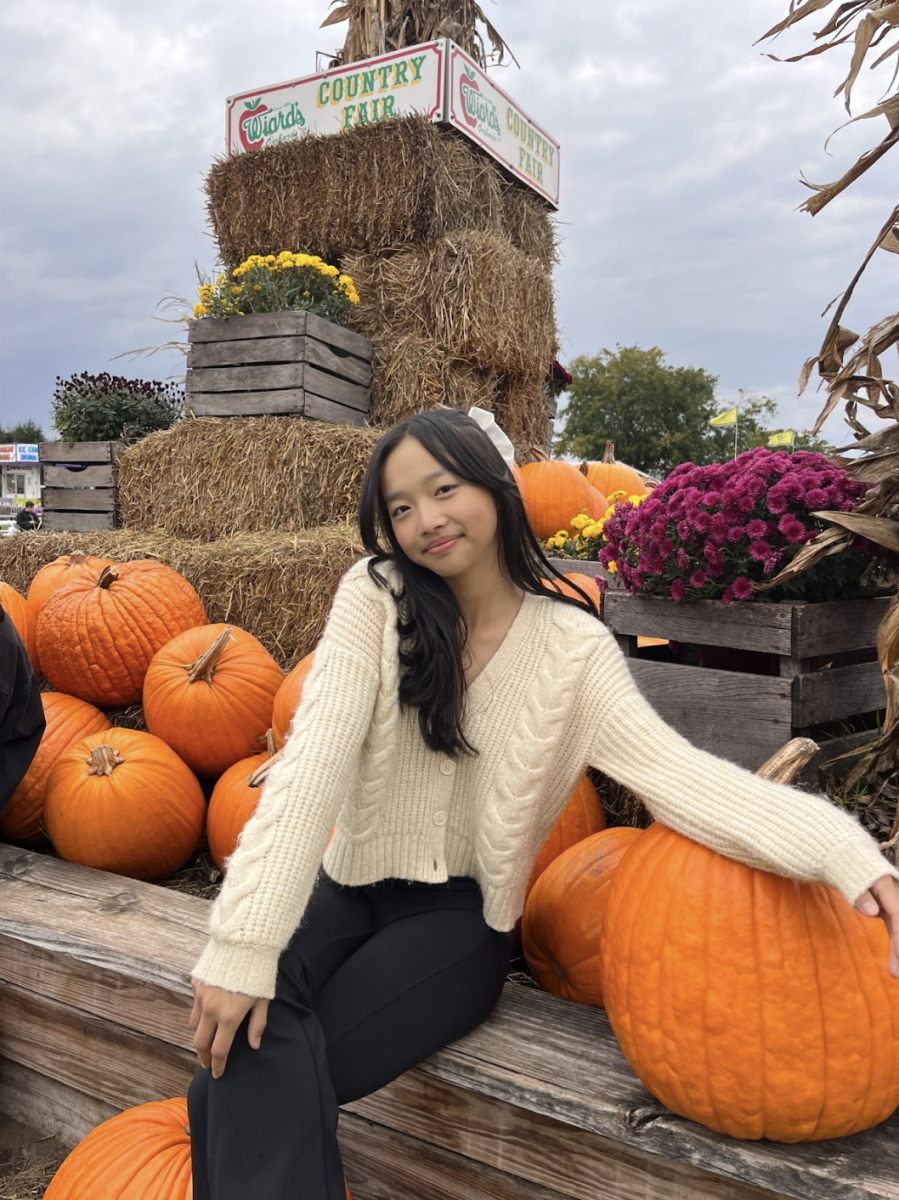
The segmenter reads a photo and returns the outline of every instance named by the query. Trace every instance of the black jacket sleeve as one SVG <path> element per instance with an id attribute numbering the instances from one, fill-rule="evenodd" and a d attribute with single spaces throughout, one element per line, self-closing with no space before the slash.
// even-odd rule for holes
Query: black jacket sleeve
<path id="1" fill-rule="evenodd" d="M 46 725 L 38 683 L 26 651 L 9 616 L 0 607 L 0 816 L 27 771 L 37 750 Z"/>

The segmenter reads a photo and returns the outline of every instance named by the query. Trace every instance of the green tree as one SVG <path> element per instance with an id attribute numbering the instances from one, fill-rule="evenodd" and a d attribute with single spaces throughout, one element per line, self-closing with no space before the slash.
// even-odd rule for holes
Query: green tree
<path id="1" fill-rule="evenodd" d="M 607 441 L 614 441 L 617 458 L 653 475 L 662 476 L 684 461 L 704 464 L 733 457 L 735 433 L 734 426 L 712 427 L 709 423 L 719 412 L 738 407 L 737 452 L 766 445 L 770 433 L 783 428 L 776 423 L 777 402 L 739 390 L 736 402 L 715 397 L 717 378 L 701 368 L 669 367 L 660 348 L 617 347 L 615 352 L 605 349 L 595 356 L 578 356 L 568 365 L 572 379 L 562 433 L 554 440 L 554 452 L 590 460 L 600 459 Z M 799 433 L 794 447 L 829 452 L 827 442 Z"/>
<path id="2" fill-rule="evenodd" d="M 31 419 L 8 427 L 0 427 L 0 442 L 5 444 L 14 443 L 38 443 L 47 440 L 41 427 Z"/>

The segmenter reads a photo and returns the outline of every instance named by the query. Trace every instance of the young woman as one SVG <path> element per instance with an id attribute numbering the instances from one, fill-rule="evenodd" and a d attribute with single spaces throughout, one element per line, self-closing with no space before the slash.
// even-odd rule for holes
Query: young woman
<path id="1" fill-rule="evenodd" d="M 718 852 L 763 870 L 834 886 L 864 914 L 883 917 L 892 936 L 888 969 L 899 978 L 899 875 L 857 821 L 825 800 L 765 780 L 693 747 L 663 722 L 639 695 L 616 643 L 586 596 L 583 602 L 548 592 L 540 580 L 553 572 L 532 533 L 510 469 L 512 446 L 486 413 L 439 409 L 417 415 L 387 432 L 374 448 L 363 486 L 359 528 L 370 557 L 350 568 L 340 582 L 283 756 L 269 775 L 258 810 L 245 829 L 210 917 L 210 939 L 193 973 L 195 1045 L 201 1064 L 189 1093 L 195 1199 L 210 1200 L 343 1200 L 343 1176 L 336 1136 L 338 1106 L 381 1087 L 486 1019 L 500 995 L 531 865 L 582 772 L 591 764 L 638 793 L 658 820 Z"/>

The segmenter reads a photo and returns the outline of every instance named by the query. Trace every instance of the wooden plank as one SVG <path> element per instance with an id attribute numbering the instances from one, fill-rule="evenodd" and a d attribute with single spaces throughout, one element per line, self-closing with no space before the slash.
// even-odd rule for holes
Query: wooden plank
<path id="1" fill-rule="evenodd" d="M 573 1200 L 613 1200 L 641 1196 L 689 1196 L 691 1200 L 734 1200 L 773 1196 L 770 1192 L 708 1174 L 687 1164 L 662 1160 L 657 1156 L 645 1156 L 615 1142 L 497 1100 L 461 1090 L 413 1070 L 372 1095 L 347 1105 L 342 1111 L 355 1113 L 377 1124 L 545 1188 Z"/>
<path id="2" fill-rule="evenodd" d="M 878 628 L 891 602 L 889 597 L 849 601 L 795 605 L 796 614 L 793 656 L 804 658 L 872 647 L 876 646 Z"/>
<path id="3" fill-rule="evenodd" d="M 698 601 L 678 604 L 660 597 L 632 596 L 623 592 L 608 592 L 604 598 L 604 620 L 615 633 L 659 637 L 673 640 L 790 655 L 792 651 L 792 605 L 735 603 L 727 608 L 716 601 Z"/>
<path id="4" fill-rule="evenodd" d="M 117 502 L 117 488 L 94 488 L 86 486 L 82 488 L 76 487 L 45 487 L 42 496 L 42 508 L 47 511 L 73 511 L 114 512 Z"/>
<path id="5" fill-rule="evenodd" d="M 304 342 L 303 360 L 308 363 L 338 376 L 358 383 L 370 388 L 373 371 L 370 357 L 360 358 L 339 348 L 331 346 L 308 335 Z"/>
<path id="6" fill-rule="evenodd" d="M 106 463 L 114 461 L 125 448 L 123 443 L 115 441 L 86 441 L 72 444 L 61 441 L 54 442 L 41 442 L 39 448 L 39 458 L 42 463 Z"/>
<path id="7" fill-rule="evenodd" d="M 580 573 L 594 577 L 602 576 L 604 572 L 600 563 L 588 560 L 572 559 L 561 559 L 548 556 L 548 560 L 561 574 Z"/>
<path id="8" fill-rule="evenodd" d="M 490 1170 L 406 1135 L 378 1126 L 341 1111 L 338 1134 L 347 1182 L 354 1200 L 504 1200 L 559 1200 L 559 1192 L 525 1183 L 502 1172 Z"/>
<path id="9" fill-rule="evenodd" d="M 117 483 L 117 467 L 114 463 L 84 467 L 83 469 L 73 470 L 64 466 L 46 465 L 43 469 L 43 483 L 45 488 L 88 487 L 111 487 Z"/>
<path id="10" fill-rule="evenodd" d="M 793 679 L 793 724 L 802 727 L 836 720 L 881 709 L 886 706 L 886 690 L 879 664 L 875 662 L 817 671 L 799 675 Z"/>
<path id="11" fill-rule="evenodd" d="M 302 389 L 292 389 L 283 391 L 203 394 L 190 396 L 187 402 L 188 409 L 196 416 L 237 417 L 263 415 L 288 415 L 326 421 L 335 424 L 348 424 L 358 427 L 364 426 L 368 418 L 368 413 L 307 393 Z"/>
<path id="12" fill-rule="evenodd" d="M 790 679 L 631 659 L 628 666 L 638 688 L 664 720 L 695 745 L 750 769 L 756 769 L 791 737 L 793 704 Z"/>
<path id="13" fill-rule="evenodd" d="M 6 983 L 0 982 L 0 1055 L 114 1106 L 124 1108 L 149 1101 L 185 1094 L 196 1068 L 196 1055 L 163 1042 Z"/>
<path id="14" fill-rule="evenodd" d="M 254 364 L 245 366 L 210 368 L 192 368 L 186 374 L 186 394 L 189 399 L 195 393 L 242 392 L 257 392 L 298 388 L 304 388 L 304 365 L 300 363 L 282 363 L 269 365 Z"/>
<path id="15" fill-rule="evenodd" d="M 370 407 L 370 387 L 337 376 L 306 362 L 305 365 L 303 386 L 308 393 L 354 408 L 367 413 Z"/>
<path id="16" fill-rule="evenodd" d="M 304 361 L 304 347 L 307 339 L 300 334 L 280 337 L 264 338 L 236 338 L 227 340 L 195 344 L 190 348 L 187 365 L 190 369 L 205 368 L 215 368 L 234 365 L 288 363 Z"/>
<path id="17" fill-rule="evenodd" d="M 327 344 L 347 351 L 361 358 L 372 359 L 372 342 L 362 335 L 308 312 L 281 312 L 265 314 L 252 314 L 242 317 L 190 320 L 189 325 L 189 342 L 193 345 L 204 343 L 239 339 L 266 338 L 308 334 Z"/>
<path id="18" fill-rule="evenodd" d="M 63 512 L 44 512 L 42 519 L 42 528 L 50 531 L 69 532 L 90 532 L 116 528 L 115 513 L 98 513 L 61 511 Z"/>
<path id="19" fill-rule="evenodd" d="M 98 1125 L 116 1115 L 120 1109 L 61 1083 L 57 1080 L 7 1059 L 0 1059 L 0 1113 L 56 1137 L 68 1147 L 73 1147 Z"/>
<path id="20" fill-rule="evenodd" d="M 230 417 L 268 415 L 281 415 L 304 416 L 306 407 L 306 394 L 302 388 L 295 388 L 260 392 L 202 393 L 186 392 L 185 408 L 195 416 L 226 416 Z"/>
<path id="21" fill-rule="evenodd" d="M 347 424 L 357 427 L 364 427 L 368 422 L 368 411 L 350 407 L 307 392 L 304 415 L 308 418 L 324 421 L 335 424 Z"/>

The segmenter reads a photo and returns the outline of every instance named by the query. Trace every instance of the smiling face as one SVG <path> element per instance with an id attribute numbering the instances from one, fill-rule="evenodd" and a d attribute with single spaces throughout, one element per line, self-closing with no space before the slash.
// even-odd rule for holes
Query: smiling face
<path id="1" fill-rule="evenodd" d="M 406 555 L 414 562 L 448 579 L 481 570 L 495 570 L 498 561 L 499 541 L 496 503 L 489 489 L 470 483 L 445 468 L 413 437 L 407 435 L 385 459 L 381 475 L 381 489 L 387 505 L 395 538 Z"/>

